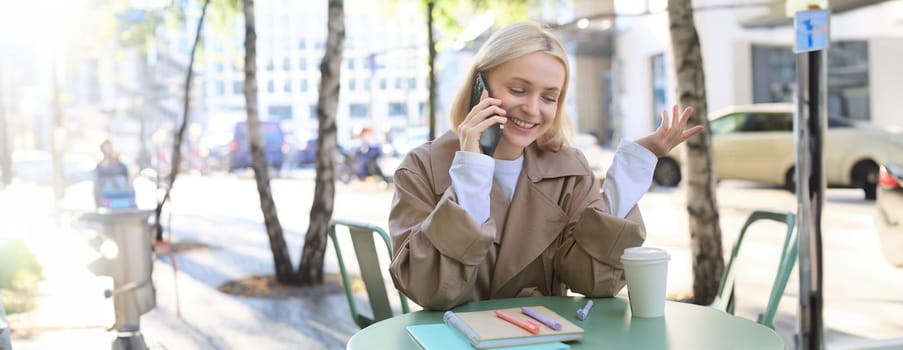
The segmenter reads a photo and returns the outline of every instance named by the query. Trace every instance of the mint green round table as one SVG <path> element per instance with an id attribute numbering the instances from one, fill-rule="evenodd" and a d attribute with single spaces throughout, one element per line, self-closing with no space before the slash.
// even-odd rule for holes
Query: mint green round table
<path id="1" fill-rule="evenodd" d="M 784 349 L 783 341 L 773 330 L 752 321 L 725 313 L 708 307 L 668 301 L 664 317 L 648 319 L 632 318 L 627 300 L 620 298 L 609 298 L 593 299 L 594 305 L 588 319 L 582 322 L 576 318 L 576 310 L 585 304 L 586 299 L 581 297 L 533 297 L 525 298 L 501 299 L 473 302 L 457 307 L 452 311 L 471 311 L 542 305 L 556 312 L 584 329 L 584 338 L 580 341 L 567 343 L 574 349 L 701 349 Z M 378 322 L 354 334 L 347 345 L 348 350 L 371 349 L 419 350 L 418 346 L 406 331 L 407 325 L 443 322 L 442 312 L 416 311 Z"/>

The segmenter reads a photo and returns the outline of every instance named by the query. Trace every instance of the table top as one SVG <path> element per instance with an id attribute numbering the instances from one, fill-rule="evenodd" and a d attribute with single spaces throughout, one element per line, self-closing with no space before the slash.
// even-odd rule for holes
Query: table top
<path id="1" fill-rule="evenodd" d="M 771 329 L 747 319 L 738 317 L 704 306 L 670 301 L 666 302 L 665 316 L 657 318 L 632 318 L 627 299 L 620 298 L 595 298 L 590 315 L 586 321 L 576 319 L 576 310 L 584 305 L 587 299 L 580 297 L 531 297 L 525 298 L 499 299 L 473 302 L 454 308 L 453 311 L 472 311 L 542 305 L 556 312 L 584 329 L 584 338 L 580 341 L 567 343 L 574 349 L 785 349 L 781 337 Z M 347 345 L 347 349 L 405 349 L 418 350 L 419 348 L 406 331 L 406 326 L 416 324 L 443 323 L 442 312 L 418 311 L 401 315 L 378 322 L 354 334 Z"/>

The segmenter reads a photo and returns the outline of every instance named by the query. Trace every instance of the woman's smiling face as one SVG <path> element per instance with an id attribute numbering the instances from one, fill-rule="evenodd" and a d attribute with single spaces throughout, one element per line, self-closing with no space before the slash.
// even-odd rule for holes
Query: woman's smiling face
<path id="1" fill-rule="evenodd" d="M 493 157 L 501 159 L 514 159 L 520 156 L 525 148 L 551 129 L 558 110 L 559 96 L 565 80 L 565 67 L 556 57 L 543 52 L 535 52 L 504 63 L 487 72 L 486 77 L 492 97 L 501 100 L 501 106 L 507 113 L 508 120 L 505 124 L 503 136 Z"/>

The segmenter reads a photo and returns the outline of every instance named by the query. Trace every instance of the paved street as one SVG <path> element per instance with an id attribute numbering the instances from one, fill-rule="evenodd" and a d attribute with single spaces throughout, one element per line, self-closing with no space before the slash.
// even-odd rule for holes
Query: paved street
<path id="1" fill-rule="evenodd" d="M 142 318 L 142 329 L 148 344 L 154 349 L 261 348 L 273 349 L 308 348 L 341 349 L 357 328 L 351 321 L 343 294 L 337 290 L 324 291 L 317 296 L 274 300 L 228 296 L 215 289 L 227 280 L 272 273 L 272 263 L 253 179 L 247 175 L 218 175 L 207 177 L 186 176 L 179 179 L 174 190 L 171 223 L 174 241 L 204 243 L 210 247 L 177 254 L 178 276 L 175 280 L 168 259 L 159 258 L 153 267 L 158 307 Z M 104 330 L 112 323 L 112 304 L 101 295 L 111 284 L 108 278 L 93 277 L 83 266 L 95 256 L 85 243 L 85 231 L 72 228 L 72 219 L 52 220 L 49 190 L 20 185 L 4 190 L 0 199 L 5 233 L 23 236 L 48 269 L 40 308 L 26 317 L 13 318 L 13 346 L 17 349 L 43 349 L 82 343 L 81 349 L 108 347 L 114 335 Z M 825 287 L 825 326 L 829 348 L 861 348 L 867 345 L 903 346 L 895 338 L 903 338 L 903 269 L 890 267 L 881 255 L 873 223 L 874 206 L 854 190 L 829 190 L 824 215 Z M 655 190 L 640 201 L 649 234 L 647 244 L 666 248 L 672 253 L 668 285 L 669 295 L 685 295 L 692 286 L 684 190 L 680 188 Z M 738 315 L 754 319 L 764 306 L 774 274 L 783 228 L 765 224 L 749 233 L 738 269 Z M 766 208 L 795 211 L 795 196 L 782 190 L 741 183 L 725 183 L 717 187 L 725 249 L 729 249 L 743 221 L 753 209 Z M 273 181 L 273 190 L 293 261 L 298 261 L 313 193 L 313 172 L 299 169 Z M 381 184 L 355 182 L 337 187 L 335 216 L 373 223 L 385 227 L 392 193 Z M 778 330 L 789 343 L 796 326 L 797 274 L 792 275 L 777 318 Z M 67 207 L 84 205 L 84 188 L 72 188 Z M 327 273 L 338 270 L 331 247 L 327 251 Z M 175 281 L 178 285 L 181 318 L 176 315 Z"/>

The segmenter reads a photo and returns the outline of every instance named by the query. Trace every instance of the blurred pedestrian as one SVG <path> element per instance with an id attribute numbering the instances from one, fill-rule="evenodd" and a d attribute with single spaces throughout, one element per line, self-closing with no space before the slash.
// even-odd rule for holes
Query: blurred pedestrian
<path id="1" fill-rule="evenodd" d="M 100 148 L 102 154 L 102 158 L 95 168 L 94 175 L 94 189 L 95 205 L 99 208 L 111 208 L 111 209 L 135 207 L 135 194 L 131 182 L 128 169 L 125 163 L 120 160 L 119 155 L 114 148 L 111 140 L 107 139 L 101 143 Z"/>

